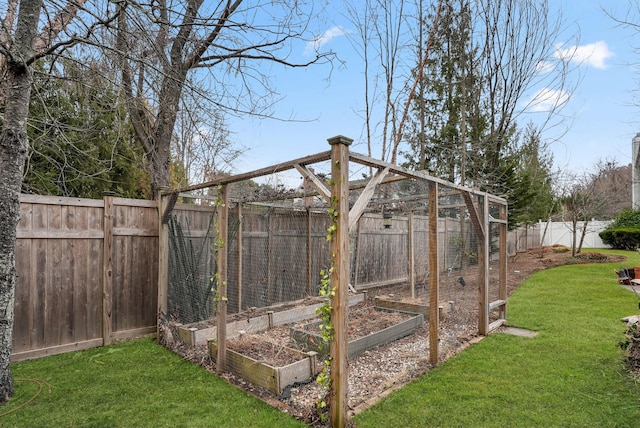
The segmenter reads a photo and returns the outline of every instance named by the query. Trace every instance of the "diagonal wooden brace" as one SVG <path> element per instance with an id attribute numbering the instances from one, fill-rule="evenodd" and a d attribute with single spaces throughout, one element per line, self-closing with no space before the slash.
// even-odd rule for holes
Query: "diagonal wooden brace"
<path id="1" fill-rule="evenodd" d="M 323 197 L 329 202 L 331 198 L 331 192 L 319 178 L 304 165 L 294 164 L 294 166 L 299 173 L 305 178 L 310 180 L 311 183 L 319 193 Z"/>
<path id="2" fill-rule="evenodd" d="M 368 183 L 349 212 L 349 231 L 352 231 L 367 205 L 373 196 L 376 187 L 380 184 L 390 171 L 389 166 L 378 170 Z"/>

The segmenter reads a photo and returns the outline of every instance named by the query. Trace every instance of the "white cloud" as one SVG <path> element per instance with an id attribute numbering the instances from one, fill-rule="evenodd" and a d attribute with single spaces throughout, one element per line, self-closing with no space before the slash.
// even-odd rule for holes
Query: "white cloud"
<path id="1" fill-rule="evenodd" d="M 605 41 L 599 41 L 594 43 L 578 46 L 571 46 L 564 49 L 559 46 L 556 49 L 556 56 L 558 59 L 570 61 L 600 69 L 605 69 L 609 66 L 604 62 L 609 58 L 614 56 L 614 53 L 610 51 Z"/>
<path id="2" fill-rule="evenodd" d="M 528 103 L 529 109 L 533 112 L 548 112 L 555 108 L 564 104 L 570 99 L 571 95 L 569 92 L 559 90 L 555 90 L 547 88 L 543 88 L 535 93 Z"/>
<path id="3" fill-rule="evenodd" d="M 309 54 L 315 52 L 319 50 L 325 45 L 334 39 L 338 37 L 346 35 L 347 33 L 344 29 L 338 26 L 335 26 L 325 31 L 322 35 L 317 37 L 312 41 L 308 42 L 305 49 L 305 54 Z"/>

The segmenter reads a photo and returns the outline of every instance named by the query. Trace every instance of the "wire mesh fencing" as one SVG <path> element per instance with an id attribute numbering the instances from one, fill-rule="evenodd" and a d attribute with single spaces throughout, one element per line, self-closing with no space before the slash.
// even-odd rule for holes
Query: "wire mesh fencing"
<path id="1" fill-rule="evenodd" d="M 207 344 L 211 358 L 220 358 L 219 349 L 224 349 L 225 368 L 270 391 L 295 406 L 316 405 L 308 397 L 322 395 L 314 381 L 333 344 L 325 342 L 322 330 L 328 327 L 317 314 L 332 300 L 319 295 L 335 257 L 328 238 L 332 227 L 331 163 L 323 156 L 311 165 L 291 163 L 301 175 L 294 179 L 298 186 L 280 184 L 278 174 L 268 174 L 258 183 L 246 178 L 229 183 L 227 236 L 223 243 L 218 234 L 218 211 L 221 205 L 216 196 L 192 195 L 175 205 L 169 223 L 169 271 L 168 310 L 172 318 L 182 324 L 194 345 Z M 390 168 L 372 167 L 373 160 L 364 165 L 352 163 L 348 195 L 348 296 L 347 323 L 350 384 L 349 402 L 353 408 L 386 384 L 375 379 L 423 370 L 431 364 L 430 352 L 444 360 L 472 337 L 500 324 L 505 316 L 506 203 L 499 198 L 398 169 L 402 173 L 389 174 Z M 218 254 L 225 251 L 225 297 L 226 311 L 224 345 L 219 342 L 216 329 Z M 375 361 L 364 376 L 357 368 L 373 357 Z M 202 328 L 209 328 L 204 334 L 195 333 Z M 369 392 L 361 391 L 365 382 Z"/>

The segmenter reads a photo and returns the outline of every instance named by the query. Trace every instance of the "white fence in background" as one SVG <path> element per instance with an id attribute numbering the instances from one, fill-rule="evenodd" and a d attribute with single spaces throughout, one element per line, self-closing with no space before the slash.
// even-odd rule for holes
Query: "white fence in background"
<path id="1" fill-rule="evenodd" d="M 544 246 L 563 245 L 568 247 L 572 247 L 572 227 L 571 222 L 540 222 L 533 225 L 523 226 L 514 230 L 509 233 L 508 244 L 508 254 L 512 255 L 516 252 L 522 252 L 528 249 Z M 603 243 L 599 235 L 599 233 L 609 225 L 611 221 L 590 221 L 587 225 L 587 230 L 582 248 L 610 248 L 610 246 Z M 578 226 L 577 245 L 581 236 L 584 223 L 579 221 Z"/>

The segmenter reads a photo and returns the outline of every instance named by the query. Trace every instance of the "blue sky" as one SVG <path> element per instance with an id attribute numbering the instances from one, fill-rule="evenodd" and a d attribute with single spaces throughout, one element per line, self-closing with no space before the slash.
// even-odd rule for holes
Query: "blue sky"
<path id="1" fill-rule="evenodd" d="M 623 164 L 631 163 L 631 138 L 640 131 L 639 107 L 634 105 L 633 93 L 640 76 L 632 64 L 639 61 L 640 54 L 633 51 L 633 40 L 629 31 L 622 28 L 604 14 L 599 0 L 566 0 L 563 12 L 567 37 L 579 34 L 579 43 L 573 44 L 568 40 L 558 40 L 558 46 L 563 46 L 558 55 L 571 53 L 574 57 L 575 79 L 579 79 L 579 85 L 570 93 L 553 93 L 549 95 L 568 99 L 560 125 L 549 130 L 545 136 L 554 155 L 554 165 L 562 170 L 580 172 L 589 168 L 599 159 L 614 159 Z M 351 150 L 366 154 L 366 146 L 360 141 L 364 122 L 357 112 L 362 103 L 362 62 L 346 36 L 355 31 L 345 18 L 334 12 L 335 20 L 325 23 L 327 32 L 322 40 L 324 48 L 334 50 L 344 63 L 333 67 L 329 76 L 329 67 L 316 67 L 286 71 L 274 70 L 273 87 L 285 97 L 276 106 L 276 114 L 282 118 L 294 118 L 297 122 L 250 119 L 232 120 L 230 124 L 234 140 L 250 150 L 235 163 L 235 172 L 243 172 L 323 151 L 328 149 L 327 139 L 336 135 L 342 135 L 355 139 Z M 623 0 L 602 3 L 608 9 L 620 14 L 625 10 L 627 2 Z M 530 96 L 544 93 L 544 88 L 537 88 Z M 304 58 L 306 47 L 301 45 L 299 55 Z M 640 35 L 635 44 L 640 46 Z"/>

